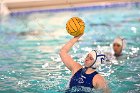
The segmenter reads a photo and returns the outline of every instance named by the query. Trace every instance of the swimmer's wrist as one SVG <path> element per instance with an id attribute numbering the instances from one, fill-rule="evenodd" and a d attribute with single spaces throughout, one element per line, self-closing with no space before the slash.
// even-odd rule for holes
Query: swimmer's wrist
<path id="1" fill-rule="evenodd" d="M 76 36 L 73 38 L 80 38 L 83 34 L 78 35 L 80 36 Z"/>
<path id="2" fill-rule="evenodd" d="M 70 43 L 74 44 L 78 41 L 80 37 L 74 37 L 71 41 L 70 39 Z"/>

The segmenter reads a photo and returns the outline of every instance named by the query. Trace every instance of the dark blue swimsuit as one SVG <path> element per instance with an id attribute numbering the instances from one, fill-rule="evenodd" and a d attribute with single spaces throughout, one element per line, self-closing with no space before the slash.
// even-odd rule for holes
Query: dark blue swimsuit
<path id="1" fill-rule="evenodd" d="M 78 70 L 71 79 L 69 86 L 69 88 L 71 88 L 75 86 L 79 86 L 78 87 L 80 86 L 92 88 L 94 87 L 92 83 L 92 81 L 95 75 L 98 74 L 96 71 L 90 74 L 83 73 L 84 68 L 82 68 Z"/>

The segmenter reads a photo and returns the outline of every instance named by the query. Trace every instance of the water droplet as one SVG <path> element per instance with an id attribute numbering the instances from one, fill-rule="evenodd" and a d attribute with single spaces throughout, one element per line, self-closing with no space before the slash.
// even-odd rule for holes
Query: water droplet
<path id="1" fill-rule="evenodd" d="M 135 30 L 137 30 L 136 27 L 131 27 L 131 29 L 133 32 L 134 33 L 138 32 Z"/>
<path id="2" fill-rule="evenodd" d="M 3 79 L 5 78 L 0 78 Z"/>

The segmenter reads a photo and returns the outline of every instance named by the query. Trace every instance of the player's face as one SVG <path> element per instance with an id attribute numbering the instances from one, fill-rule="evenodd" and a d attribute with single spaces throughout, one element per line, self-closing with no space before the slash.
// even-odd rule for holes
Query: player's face
<path id="1" fill-rule="evenodd" d="M 94 61 L 94 59 L 90 53 L 89 53 L 85 59 L 84 65 L 86 66 L 84 67 L 88 67 L 92 65 Z"/>
<path id="2" fill-rule="evenodd" d="M 116 43 L 113 44 L 113 49 L 115 53 L 115 54 L 120 55 L 122 51 L 122 46 Z"/>

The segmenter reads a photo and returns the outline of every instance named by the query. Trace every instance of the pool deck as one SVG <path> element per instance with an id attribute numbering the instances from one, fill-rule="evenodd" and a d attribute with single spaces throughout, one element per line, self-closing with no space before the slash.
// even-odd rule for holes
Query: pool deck
<path id="1" fill-rule="evenodd" d="M 28 10 L 43 9 L 47 10 L 48 9 L 56 9 L 67 8 L 85 6 L 101 5 L 108 4 L 116 3 L 131 2 L 140 2 L 140 0 L 58 0 L 57 2 L 53 0 L 0 0 L 1 9 L 1 13 L 0 14 L 7 14 L 11 12 L 24 11 Z"/>

